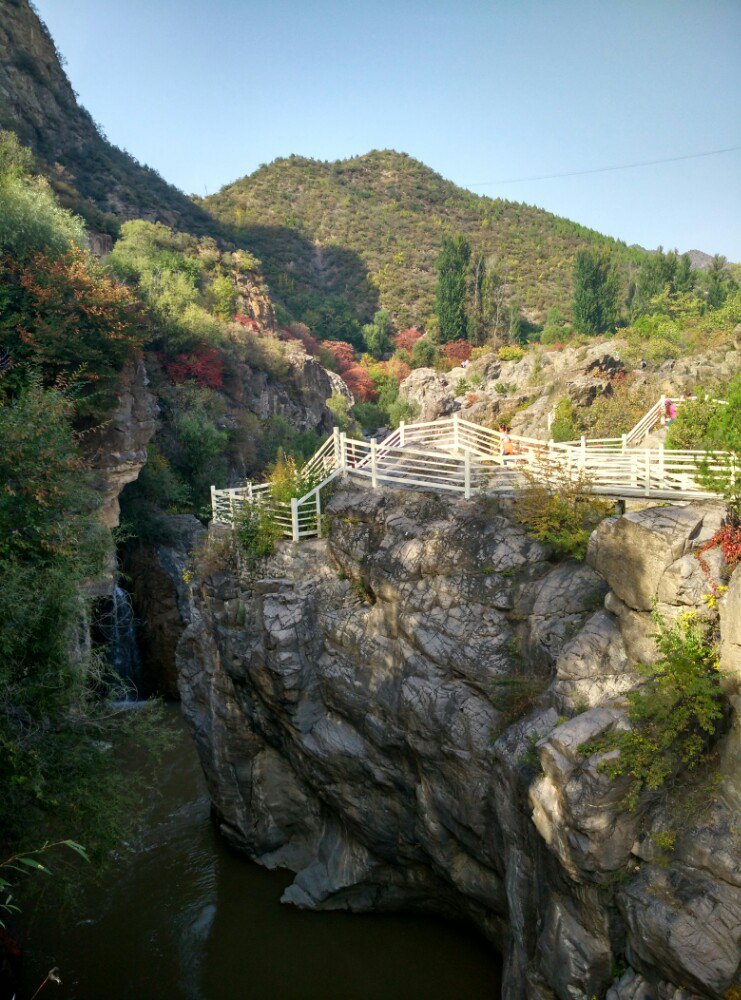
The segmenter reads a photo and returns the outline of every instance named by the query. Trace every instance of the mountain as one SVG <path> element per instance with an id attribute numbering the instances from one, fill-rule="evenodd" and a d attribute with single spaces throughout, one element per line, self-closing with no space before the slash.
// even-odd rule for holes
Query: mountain
<path id="1" fill-rule="evenodd" d="M 216 224 L 182 192 L 162 179 L 153 169 L 142 165 L 131 155 L 109 143 L 88 112 L 78 104 L 76 95 L 63 69 L 63 61 L 47 29 L 27 0 L 1 0 L 0 5 L 0 127 L 15 131 L 24 145 L 29 146 L 37 157 L 39 170 L 47 176 L 63 204 L 82 215 L 94 232 L 116 234 L 119 220 L 139 217 L 200 233 L 215 230 Z"/>
<path id="2" fill-rule="evenodd" d="M 693 270 L 698 270 L 703 271 L 708 269 L 713 259 L 712 255 L 702 251 L 694 249 L 687 251 L 691 264 Z"/>
<path id="3" fill-rule="evenodd" d="M 605 245 L 627 261 L 643 254 L 585 227 L 532 206 L 477 195 L 457 186 L 406 154 L 390 151 L 375 151 L 343 161 L 323 162 L 295 156 L 279 159 L 200 202 L 218 219 L 238 230 L 238 237 L 260 257 L 272 291 L 298 318 L 310 321 L 329 295 L 366 321 L 378 306 L 389 309 L 399 326 L 425 323 L 433 309 L 436 258 L 444 230 L 464 232 L 473 250 L 495 257 L 528 316 L 541 320 L 549 307 L 557 306 L 567 313 L 570 304 L 573 262 L 578 249 L 588 245 Z"/>

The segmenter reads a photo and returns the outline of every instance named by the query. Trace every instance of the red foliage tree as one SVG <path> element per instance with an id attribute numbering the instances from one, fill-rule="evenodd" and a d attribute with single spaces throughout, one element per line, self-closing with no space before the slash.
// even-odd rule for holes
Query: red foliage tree
<path id="1" fill-rule="evenodd" d="M 289 326 L 280 331 L 281 339 L 300 342 L 308 354 L 315 357 L 319 356 L 321 348 L 320 342 L 312 335 L 308 327 L 302 323 L 297 323 Z"/>
<path id="2" fill-rule="evenodd" d="M 458 339 L 447 343 L 442 346 L 442 352 L 447 364 L 453 367 L 461 364 L 461 362 L 469 360 L 472 352 L 472 346 L 469 341 L 462 339 Z"/>
<path id="3" fill-rule="evenodd" d="M 370 375 L 366 369 L 357 363 L 353 363 L 344 369 L 340 374 L 351 391 L 356 401 L 363 402 L 369 402 L 374 400 L 377 396 L 377 391 L 374 383 Z"/>
<path id="4" fill-rule="evenodd" d="M 397 350 L 411 351 L 415 343 L 424 335 L 422 331 L 416 328 L 406 328 L 398 333 L 392 340 Z"/>
<path id="5" fill-rule="evenodd" d="M 172 361 L 165 362 L 164 366 L 168 376 L 174 384 L 181 384 L 188 381 L 192 381 L 203 388 L 220 389 L 223 385 L 223 363 L 215 348 L 202 345 L 190 353 L 177 355 Z"/>
<path id="6" fill-rule="evenodd" d="M 328 340 L 322 342 L 321 345 L 331 356 L 334 360 L 337 370 L 339 374 L 344 374 L 345 370 L 356 364 L 354 350 L 351 344 L 341 341 L 332 341 Z"/>

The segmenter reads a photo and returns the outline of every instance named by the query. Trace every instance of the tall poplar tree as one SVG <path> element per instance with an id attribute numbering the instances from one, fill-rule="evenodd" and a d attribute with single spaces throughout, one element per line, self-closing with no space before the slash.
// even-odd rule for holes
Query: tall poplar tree
<path id="1" fill-rule="evenodd" d="M 574 327 L 579 332 L 593 335 L 614 330 L 619 316 L 619 280 L 614 261 L 608 251 L 595 249 L 584 249 L 577 254 L 574 270 L 574 295 L 572 307 Z"/>
<path id="2" fill-rule="evenodd" d="M 436 293 L 436 313 L 438 321 L 438 339 L 443 343 L 467 337 L 468 325 L 466 310 L 466 281 L 471 252 L 470 247 L 464 236 L 458 234 L 454 236 L 444 236 L 436 263 L 438 274 Z"/>

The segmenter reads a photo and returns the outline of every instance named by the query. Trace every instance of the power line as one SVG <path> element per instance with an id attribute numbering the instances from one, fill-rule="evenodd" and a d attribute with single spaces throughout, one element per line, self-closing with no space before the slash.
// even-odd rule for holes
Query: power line
<path id="1" fill-rule="evenodd" d="M 597 168 L 546 175 L 534 175 L 516 178 L 511 178 L 494 181 L 474 183 L 469 183 L 463 186 L 470 188 L 486 186 L 563 178 L 612 171 L 630 169 L 652 165 L 674 162 L 717 155 L 728 153 L 740 150 L 741 146 L 726 148 L 698 153 L 638 162 Z"/>

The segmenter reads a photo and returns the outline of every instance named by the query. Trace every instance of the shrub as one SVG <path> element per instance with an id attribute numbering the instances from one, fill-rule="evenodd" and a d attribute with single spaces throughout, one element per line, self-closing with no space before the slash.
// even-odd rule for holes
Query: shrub
<path id="1" fill-rule="evenodd" d="M 525 353 L 523 349 L 515 345 L 506 345 L 498 349 L 497 353 L 500 360 L 505 361 L 518 361 L 522 359 Z"/>
<path id="2" fill-rule="evenodd" d="M 412 362 L 414 368 L 429 367 L 433 367 L 437 359 L 438 355 L 437 349 L 431 341 L 425 337 L 416 341 L 411 352 Z"/>
<path id="3" fill-rule="evenodd" d="M 549 545 L 557 558 L 584 559 L 590 534 L 601 520 L 611 512 L 611 504 L 589 493 L 590 478 L 583 470 L 575 474 L 562 468 L 557 462 L 543 462 L 537 472 L 524 470 L 527 486 L 520 492 L 515 514 L 531 536 Z"/>
<path id="4" fill-rule="evenodd" d="M 100 417 L 111 406 L 122 367 L 136 355 L 146 335 L 141 309 L 130 292 L 109 279 L 92 256 L 76 247 L 56 258 L 37 253 L 24 263 L 5 257 L 0 262 L 0 348 L 4 348 L 18 367 L 28 363 L 39 369 L 46 385 L 75 376 L 81 388 L 76 411 L 83 416 Z M 21 367 L 16 376 L 22 381 L 26 376 Z"/>
<path id="5" fill-rule="evenodd" d="M 580 748 L 584 755 L 618 749 L 619 755 L 600 764 L 600 769 L 613 778 L 626 776 L 633 780 L 625 802 L 631 810 L 635 809 L 643 791 L 657 791 L 681 768 L 690 770 L 698 766 L 704 758 L 722 717 L 724 700 L 720 683 L 712 623 L 686 611 L 676 622 L 665 622 L 656 611 L 653 616 L 657 627 L 655 639 L 661 656 L 655 664 L 641 668 L 647 677 L 642 688 L 628 694 L 630 731 L 613 734 Z"/>
<path id="6" fill-rule="evenodd" d="M 203 345 L 189 354 L 179 354 L 171 361 L 164 363 L 165 371 L 174 384 L 179 384 L 192 380 L 198 386 L 217 390 L 223 386 L 223 363 L 215 348 Z"/>
<path id="7" fill-rule="evenodd" d="M 333 392 L 331 397 L 325 402 L 332 415 L 335 425 L 341 430 L 349 432 L 353 431 L 355 427 L 355 423 L 351 414 L 350 405 L 347 397 L 337 392 Z"/>
<path id="8" fill-rule="evenodd" d="M 555 405 L 554 418 L 550 431 L 550 435 L 553 441 L 557 442 L 570 441 L 574 440 L 579 434 L 578 422 L 573 403 L 568 397 L 564 397 Z"/>
<path id="9" fill-rule="evenodd" d="M 245 558 L 249 569 L 253 570 L 260 561 L 268 557 L 274 553 L 277 543 L 282 536 L 282 528 L 266 509 L 253 505 L 247 505 L 235 520 L 235 537 Z"/>
<path id="10" fill-rule="evenodd" d="M 353 407 L 352 412 L 363 430 L 373 434 L 380 427 L 388 423 L 389 419 L 388 411 L 383 407 L 373 403 L 356 403 Z"/>

